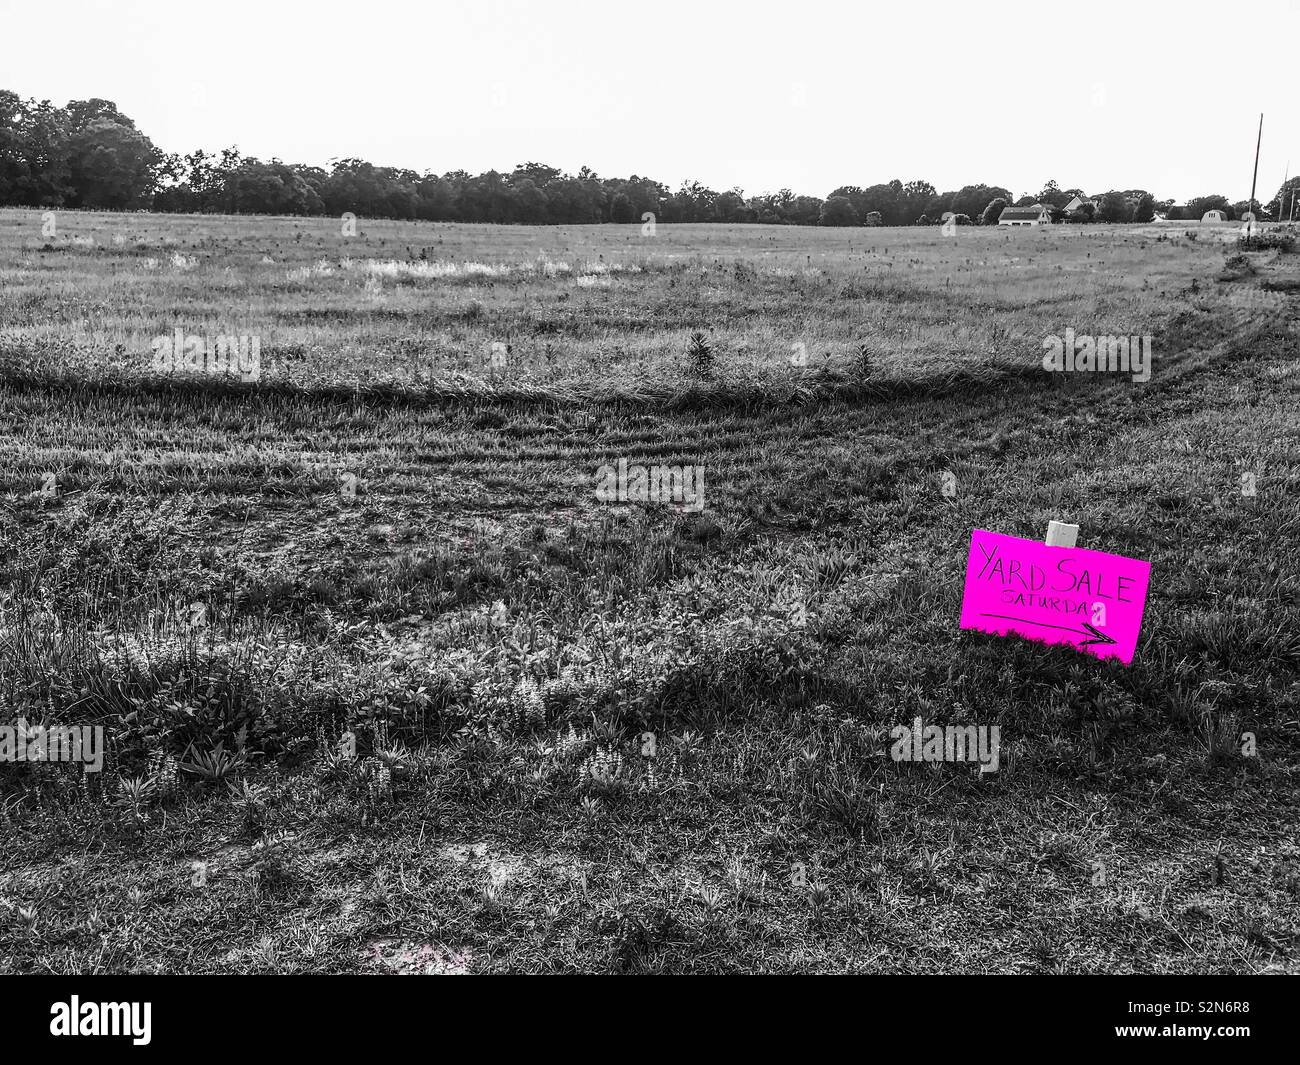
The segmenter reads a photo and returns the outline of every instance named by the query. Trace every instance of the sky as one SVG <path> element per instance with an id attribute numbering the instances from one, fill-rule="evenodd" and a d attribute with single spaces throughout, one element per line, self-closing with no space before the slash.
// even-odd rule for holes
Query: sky
<path id="1" fill-rule="evenodd" d="M 1001 184 L 1017 196 L 1038 191 L 1050 179 L 1093 195 L 1112 189 L 1144 188 L 1165 199 L 1221 192 L 1234 201 L 1248 198 L 1259 114 L 1265 113 L 1258 196 L 1267 202 L 1289 171 L 1300 172 L 1300 96 L 1294 81 L 1300 0 L 1169 3 L 1095 1 L 1084 5 L 935 3 L 916 5 L 858 0 L 596 3 L 588 0 L 228 1 L 216 5 L 174 0 L 66 0 L 56 6 L 0 0 L 0 88 L 57 103 L 96 97 L 112 100 L 165 152 L 238 146 L 245 155 L 317 165 L 348 156 L 424 172 L 503 170 L 534 160 L 576 173 L 584 164 L 604 177 L 649 176 L 675 189 L 689 178 L 719 190 L 740 186 L 750 195 L 784 188 L 822 197 L 838 186 L 923 178 L 943 191 L 974 183 Z"/>

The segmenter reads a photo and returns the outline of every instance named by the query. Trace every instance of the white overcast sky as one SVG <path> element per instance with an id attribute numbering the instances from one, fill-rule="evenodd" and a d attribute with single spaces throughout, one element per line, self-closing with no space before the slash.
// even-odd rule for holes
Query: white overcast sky
<path id="1" fill-rule="evenodd" d="M 184 0 L 65 0 L 57 4 L 0 0 L 0 87 L 57 103 L 100 96 L 112 100 L 167 152 L 237 145 L 247 155 L 321 165 L 348 155 L 422 171 L 508 169 L 535 160 L 575 172 L 585 164 L 603 176 L 647 175 L 676 188 L 685 179 L 756 193 L 785 187 L 821 197 L 838 185 L 924 178 L 942 191 L 975 182 L 1007 185 L 1015 195 L 1039 190 L 1049 177 L 1091 193 L 1137 187 L 1180 200 L 1215 191 L 1236 200 L 1248 197 L 1258 114 L 1265 112 L 1259 198 L 1270 199 L 1288 166 L 1300 171 L 1300 95 L 1295 82 L 1300 0 L 1047 3 L 879 3 L 868 0 L 590 2 L 586 0 L 370 0 L 366 2 L 234 0 L 205 5 Z"/>

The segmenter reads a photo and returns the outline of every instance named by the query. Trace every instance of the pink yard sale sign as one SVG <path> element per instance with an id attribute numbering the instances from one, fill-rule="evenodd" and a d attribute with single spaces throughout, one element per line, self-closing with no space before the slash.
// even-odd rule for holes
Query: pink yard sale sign
<path id="1" fill-rule="evenodd" d="M 1131 663 L 1139 635 L 1148 588 L 1150 563 L 1094 550 L 1053 546 L 1040 542 L 977 529 L 972 532 L 960 627 L 1002 635 L 1012 632 L 1046 643 L 1066 643 L 1100 658 L 1117 657 L 1126 665 Z"/>

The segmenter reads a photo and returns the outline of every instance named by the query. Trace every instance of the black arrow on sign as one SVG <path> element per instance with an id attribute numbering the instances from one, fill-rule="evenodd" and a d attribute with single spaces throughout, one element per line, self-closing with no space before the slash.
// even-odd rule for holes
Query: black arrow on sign
<path id="1" fill-rule="evenodd" d="M 1117 641 L 1109 636 L 1103 633 L 1088 622 L 1081 622 L 1083 629 L 1063 626 L 1005 615 L 985 613 L 980 616 L 1000 618 L 1015 621 L 1024 624 L 1055 628 L 1077 634 L 1089 635 L 1093 638 L 1082 640 L 1078 646 L 1089 646 L 1094 644 L 1107 645 L 1117 645 Z"/>

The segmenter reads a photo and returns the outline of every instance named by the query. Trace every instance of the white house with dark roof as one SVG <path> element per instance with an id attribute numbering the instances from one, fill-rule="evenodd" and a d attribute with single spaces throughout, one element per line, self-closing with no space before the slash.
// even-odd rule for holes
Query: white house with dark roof
<path id="1" fill-rule="evenodd" d="M 1002 212 L 998 221 L 998 225 L 1019 226 L 1051 225 L 1051 213 L 1049 208 L 1039 202 L 1030 206 L 1020 207 L 1007 206 Z"/>

